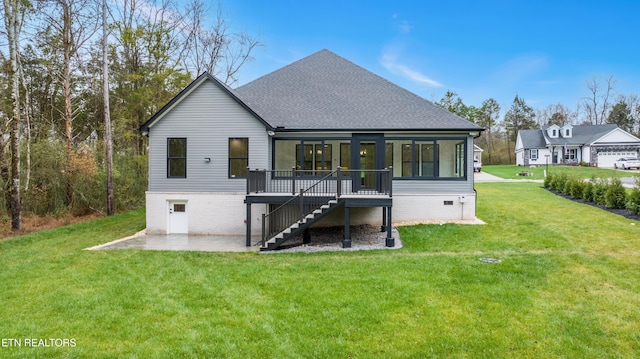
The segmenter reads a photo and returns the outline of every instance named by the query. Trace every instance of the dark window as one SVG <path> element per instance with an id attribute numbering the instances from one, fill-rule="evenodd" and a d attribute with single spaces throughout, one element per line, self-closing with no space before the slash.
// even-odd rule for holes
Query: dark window
<path id="1" fill-rule="evenodd" d="M 186 178 L 187 173 L 186 169 L 187 159 L 186 161 L 187 149 L 187 138 L 168 138 L 167 143 L 167 178 Z"/>
<path id="2" fill-rule="evenodd" d="M 248 149 L 248 138 L 229 138 L 229 178 L 245 178 L 248 165 L 249 150 Z"/>
<path id="3" fill-rule="evenodd" d="M 385 167 L 388 168 L 392 166 L 393 166 L 393 161 L 394 157 L 393 152 L 393 143 L 386 143 L 385 154 Z"/>
<path id="4" fill-rule="evenodd" d="M 296 145 L 296 168 L 304 171 L 299 173 L 302 175 L 306 175 L 310 176 L 315 175 L 325 175 L 330 173 L 332 168 L 332 144 L 323 144 L 323 142 L 315 143 L 306 140 L 303 145 Z"/>
<path id="5" fill-rule="evenodd" d="M 402 139 L 386 139 L 386 153 L 385 166 L 393 165 L 394 178 L 416 178 L 428 179 L 465 178 L 466 174 L 466 140 L 461 138 L 455 139 L 430 139 L 429 138 L 408 140 Z M 399 156 L 393 154 L 394 147 L 399 149 Z M 397 146 L 390 147 L 392 144 Z"/>
<path id="6" fill-rule="evenodd" d="M 341 143 L 340 146 L 340 165 L 343 169 L 347 170 L 350 168 L 351 164 L 350 148 L 351 148 L 349 143 Z"/>
<path id="7" fill-rule="evenodd" d="M 435 145 L 433 141 L 416 141 L 415 145 L 417 149 L 417 155 L 415 159 L 416 167 L 418 171 L 417 176 L 422 177 L 435 177 Z"/>
<path id="8" fill-rule="evenodd" d="M 402 177 L 411 177 L 413 172 L 412 167 L 412 151 L 413 147 L 412 144 L 403 144 L 402 147 Z"/>

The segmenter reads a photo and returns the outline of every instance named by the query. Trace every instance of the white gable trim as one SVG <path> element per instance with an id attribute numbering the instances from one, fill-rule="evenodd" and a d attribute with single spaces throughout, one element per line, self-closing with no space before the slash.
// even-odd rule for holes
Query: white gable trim
<path id="1" fill-rule="evenodd" d="M 597 139 L 588 144 L 589 145 L 617 144 L 640 144 L 640 138 L 637 137 L 619 128 L 616 128 Z"/>

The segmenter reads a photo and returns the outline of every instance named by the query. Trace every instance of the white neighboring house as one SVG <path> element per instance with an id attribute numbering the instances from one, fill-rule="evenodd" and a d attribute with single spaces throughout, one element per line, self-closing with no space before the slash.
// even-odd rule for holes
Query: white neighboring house
<path id="1" fill-rule="evenodd" d="M 151 233 L 176 233 L 230 235 L 246 235 L 247 246 L 251 244 L 253 236 L 261 235 L 261 244 L 276 237 L 264 232 L 286 223 L 292 235 L 320 219 L 313 214 L 327 215 L 318 225 L 345 225 L 343 245 L 349 246 L 349 223 L 381 225 L 391 238 L 391 223 L 454 220 L 475 220 L 475 196 L 473 176 L 473 142 L 483 129 L 327 50 L 323 50 L 235 89 L 230 88 L 208 73 L 203 73 L 140 128 L 141 132 L 149 137 L 149 186 L 146 195 L 146 232 Z M 315 209 L 300 208 L 306 215 L 304 224 L 288 223 L 300 214 L 293 211 L 295 206 L 311 205 L 317 199 L 323 205 Z"/>
<path id="2" fill-rule="evenodd" d="M 640 152 L 640 139 L 613 124 L 599 125 L 574 125 L 568 124 L 561 127 L 557 125 L 545 126 L 539 130 L 522 130 L 518 132 L 515 149 L 516 157 L 516 165 L 523 166 L 553 164 L 567 164 L 574 165 L 582 162 L 587 163 L 591 166 L 604 167 L 614 167 L 614 162 L 619 158 L 625 156 L 632 156 L 637 157 Z"/>
<path id="3" fill-rule="evenodd" d="M 474 160 L 478 160 L 481 164 L 482 162 L 482 155 L 483 149 L 478 146 L 474 144 Z"/>

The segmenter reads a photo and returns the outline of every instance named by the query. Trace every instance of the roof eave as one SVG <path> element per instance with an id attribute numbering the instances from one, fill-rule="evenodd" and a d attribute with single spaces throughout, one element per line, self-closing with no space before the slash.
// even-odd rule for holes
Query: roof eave
<path id="1" fill-rule="evenodd" d="M 481 132 L 485 130 L 484 128 L 324 128 L 320 129 L 298 128 L 288 128 L 276 127 L 274 132 L 347 132 Z"/>

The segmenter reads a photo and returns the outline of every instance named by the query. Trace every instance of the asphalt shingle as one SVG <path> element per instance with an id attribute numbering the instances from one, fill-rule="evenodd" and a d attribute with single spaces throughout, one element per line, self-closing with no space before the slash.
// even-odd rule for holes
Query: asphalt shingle
<path id="1" fill-rule="evenodd" d="M 288 130 L 443 130 L 449 129 L 462 130 L 482 130 L 480 127 L 450 112 L 327 50 L 322 50 L 235 89 L 235 94 L 267 122 L 274 127 L 281 126 Z"/>

